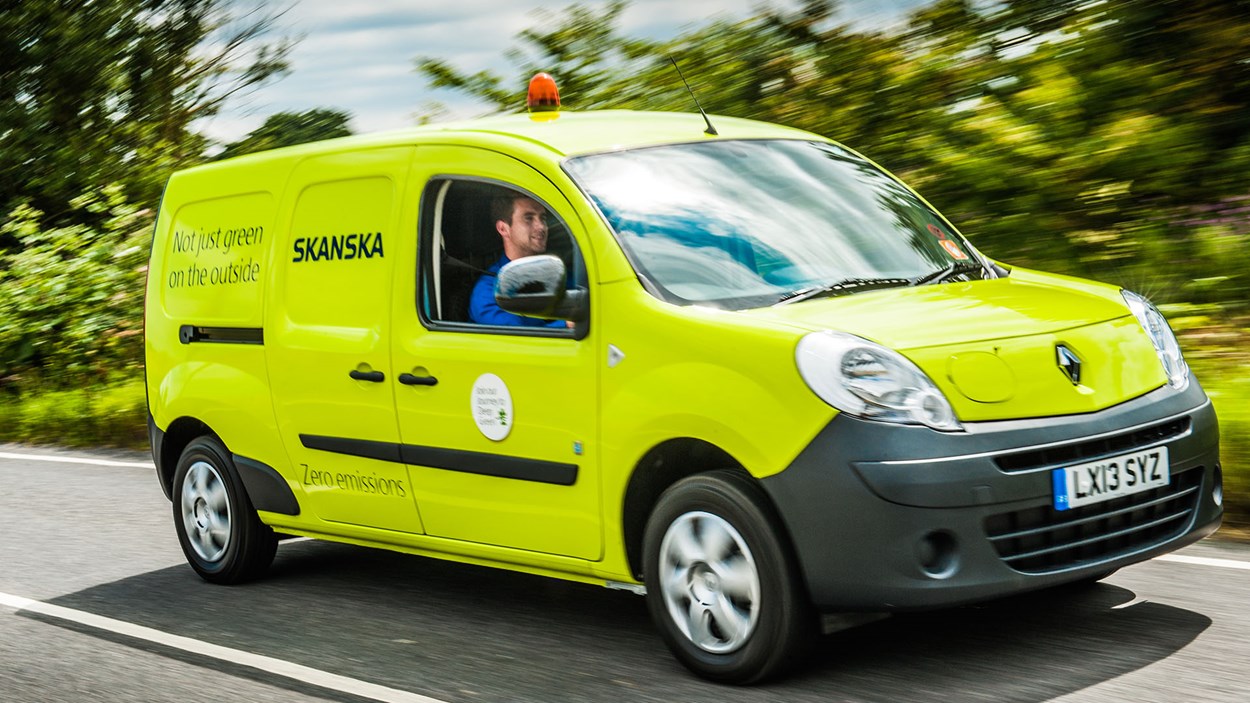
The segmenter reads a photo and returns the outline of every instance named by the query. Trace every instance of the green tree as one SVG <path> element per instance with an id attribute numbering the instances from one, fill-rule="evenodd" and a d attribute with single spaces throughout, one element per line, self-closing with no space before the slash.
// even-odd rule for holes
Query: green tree
<path id="1" fill-rule="evenodd" d="M 265 150 L 352 135 L 349 124 L 351 118 L 349 113 L 340 110 L 317 108 L 302 112 L 279 112 L 268 117 L 262 125 L 240 140 L 227 145 L 217 158 L 222 159 Z"/>
<path id="2" fill-rule="evenodd" d="M 1107 279 L 1144 289 L 1164 301 L 1211 301 L 1244 307 L 1250 298 L 1250 224 L 1235 216 L 1240 197 L 1250 192 L 1244 181 L 1250 122 L 1233 118 L 1250 108 L 1250 4 L 1243 2 L 1167 2 L 1132 0 L 1102 4 L 1011 2 L 939 31 L 931 20 L 935 9 L 960 3 L 945 2 L 918 12 L 907 48 L 917 62 L 948 67 L 942 84 L 957 83 L 963 89 L 947 96 L 926 95 L 940 106 L 901 163 L 913 182 L 990 252 L 1009 260 Z M 981 28 L 964 42 L 952 42 L 968 25 Z M 1214 272 L 1209 252 L 1224 251 Z M 1219 287 L 1206 283 L 1218 272 Z"/>
<path id="3" fill-rule="evenodd" d="M 0 227 L 0 233 L 16 239 L 21 247 L 0 254 L 0 388 L 14 383 L 72 385 L 99 380 L 138 369 L 142 362 L 143 299 L 147 256 L 150 244 L 152 212 L 127 203 L 120 187 L 113 184 L 76 199 L 71 206 L 97 216 L 100 226 L 78 224 L 51 228 L 44 226 L 42 214 L 25 205 L 16 209 Z"/>
<path id="4" fill-rule="evenodd" d="M 811 0 L 791 15 L 770 10 L 742 21 L 717 21 L 670 41 L 656 42 L 622 35 L 617 25 L 627 2 L 615 0 L 602 13 L 580 5 L 569 6 L 562 14 L 538 13 L 538 24 L 517 34 L 518 45 L 504 53 L 517 69 L 509 79 L 488 71 L 464 75 L 443 60 L 418 56 L 417 69 L 433 87 L 464 91 L 503 111 L 523 108 L 528 77 L 541 70 L 557 76 L 565 108 L 582 110 L 612 108 L 692 111 L 696 107 L 669 58 L 678 60 L 703 105 L 710 111 L 746 117 L 769 118 L 776 97 L 795 85 L 789 72 L 799 70 L 808 57 L 807 48 L 816 38 L 801 31 L 827 17 L 836 5 L 828 0 Z"/>
<path id="5" fill-rule="evenodd" d="M 110 183 L 120 183 L 134 202 L 154 202 L 171 168 L 201 156 L 206 142 L 189 129 L 194 120 L 216 114 L 231 96 L 261 84 L 284 71 L 289 42 L 266 40 L 277 18 L 255 11 L 238 11 L 239 4 L 228 0 L 102 0 L 87 3 L 59 0 L 8 1 L 0 18 L 0 213 L 26 202 L 52 226 L 97 221 L 97 214 L 73 206 L 78 196 Z"/>
<path id="6" fill-rule="evenodd" d="M 543 10 L 536 13 L 537 25 L 518 34 L 519 46 L 507 50 L 506 55 L 518 68 L 517 75 L 506 79 L 488 70 L 466 75 L 438 57 L 420 56 L 416 58 L 417 70 L 436 88 L 449 88 L 466 92 L 502 110 L 513 110 L 524 106 L 529 77 L 541 70 L 559 75 L 562 104 L 590 110 L 610 95 L 610 91 L 624 83 L 632 71 L 637 69 L 636 59 L 656 54 L 658 45 L 642 40 L 628 39 L 618 34 L 617 23 L 627 4 L 624 0 L 612 0 L 602 11 L 575 4 L 558 15 Z"/>
<path id="7" fill-rule="evenodd" d="M 488 72 L 465 76 L 443 62 L 421 58 L 417 67 L 433 85 L 461 90 L 503 109 L 520 109 L 525 81 L 534 70 L 552 71 L 572 109 L 623 108 L 692 111 L 694 105 L 666 58 L 677 57 L 708 112 L 780 122 L 829 136 L 866 153 L 915 186 L 983 249 L 1010 263 L 1098 277 L 1142 289 L 1165 302 L 1185 300 L 1250 308 L 1250 190 L 1244 179 L 1250 160 L 1250 0 L 1123 0 L 1116 3 L 940 0 L 914 10 L 904 28 L 873 32 L 837 22 L 836 2 L 811 0 L 784 9 L 765 6 L 743 20 L 708 22 L 664 43 L 624 37 L 615 26 L 625 5 L 617 3 L 601 16 L 576 5 L 517 36 L 518 45 L 507 54 L 521 71 L 508 82 Z"/>

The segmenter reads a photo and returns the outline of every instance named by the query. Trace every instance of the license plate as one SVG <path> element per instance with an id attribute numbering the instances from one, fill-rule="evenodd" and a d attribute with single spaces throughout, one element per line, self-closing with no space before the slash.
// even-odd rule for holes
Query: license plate
<path id="1" fill-rule="evenodd" d="M 1052 470 L 1053 498 L 1054 508 L 1060 511 L 1097 503 L 1169 485 L 1170 477 L 1167 447 L 1156 447 L 1073 466 Z"/>

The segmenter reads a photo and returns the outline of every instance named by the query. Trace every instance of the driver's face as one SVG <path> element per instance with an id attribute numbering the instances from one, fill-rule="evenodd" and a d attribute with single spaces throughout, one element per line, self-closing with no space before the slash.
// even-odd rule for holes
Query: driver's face
<path id="1" fill-rule="evenodd" d="M 511 260 L 543 253 L 546 249 L 548 230 L 545 209 L 531 198 L 520 198 L 514 201 L 511 224 L 499 222 L 498 227 L 503 237 L 505 252 Z"/>

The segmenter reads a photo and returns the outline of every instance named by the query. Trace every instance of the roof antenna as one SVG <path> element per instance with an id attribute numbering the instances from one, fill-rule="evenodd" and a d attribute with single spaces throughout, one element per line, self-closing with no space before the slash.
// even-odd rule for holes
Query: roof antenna
<path id="1" fill-rule="evenodd" d="M 717 136 L 718 132 L 712 124 L 707 114 L 702 107 L 690 86 L 684 77 L 677 63 L 673 57 L 669 56 L 669 60 L 677 71 L 683 83 L 687 89 L 704 119 L 707 126 L 703 133 L 712 136 Z"/>

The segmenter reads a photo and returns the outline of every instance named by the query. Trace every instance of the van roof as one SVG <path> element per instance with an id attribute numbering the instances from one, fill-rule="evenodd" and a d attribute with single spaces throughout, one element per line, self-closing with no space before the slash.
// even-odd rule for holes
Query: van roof
<path id="1" fill-rule="evenodd" d="M 518 140 L 551 152 L 555 158 L 644 146 L 721 139 L 763 139 L 767 138 L 824 139 L 809 132 L 765 122 L 714 115 L 710 119 L 720 135 L 715 137 L 704 134 L 705 124 L 701 114 L 691 113 L 604 110 L 583 112 L 565 111 L 554 113 L 524 113 L 432 124 L 398 130 L 358 135 L 235 157 L 249 159 L 278 156 L 311 155 L 328 151 L 441 141 L 440 137 L 460 137 L 470 142 L 475 135 Z M 229 158 L 223 164 L 237 161 Z"/>
<path id="2" fill-rule="evenodd" d="M 720 134 L 717 138 L 704 133 L 706 126 L 702 116 L 696 113 L 648 112 L 620 110 L 581 112 L 541 113 L 523 113 L 429 126 L 420 129 L 466 132 L 483 132 L 515 137 L 539 144 L 562 156 L 601 152 L 641 146 L 718 139 L 802 138 L 809 139 L 816 136 L 803 131 L 765 122 L 722 116 L 712 116 L 710 120 Z"/>

